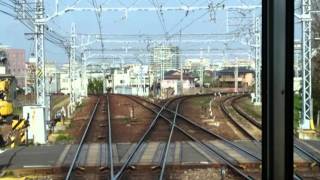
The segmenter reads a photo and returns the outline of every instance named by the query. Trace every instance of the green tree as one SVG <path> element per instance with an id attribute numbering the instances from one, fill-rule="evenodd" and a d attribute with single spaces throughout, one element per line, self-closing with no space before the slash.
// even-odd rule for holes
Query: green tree
<path id="1" fill-rule="evenodd" d="M 94 78 L 95 79 L 89 79 L 88 86 L 88 93 L 91 94 L 102 94 L 103 92 L 103 80 Z"/>
<path id="2" fill-rule="evenodd" d="M 313 39 L 312 44 L 312 48 L 316 49 L 317 51 L 316 55 L 313 57 L 312 62 L 312 88 L 313 106 L 313 115 L 315 120 L 317 116 L 317 113 L 320 109 L 320 41 L 318 40 Z M 320 35 L 320 16 L 318 13 L 314 14 L 313 13 L 312 19 L 313 17 L 312 27 L 312 31 L 315 35 L 319 37 Z M 312 0 L 312 9 L 316 10 L 320 10 L 320 1 L 316 0 Z"/>
<path id="3" fill-rule="evenodd" d="M 302 97 L 299 95 L 295 95 L 294 98 L 294 130 L 295 132 L 298 128 L 300 123 L 301 116 L 302 106 Z"/>

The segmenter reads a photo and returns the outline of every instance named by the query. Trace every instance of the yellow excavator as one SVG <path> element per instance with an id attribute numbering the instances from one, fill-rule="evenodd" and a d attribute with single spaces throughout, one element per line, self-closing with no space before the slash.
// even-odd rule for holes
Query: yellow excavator
<path id="1" fill-rule="evenodd" d="M 14 99 L 16 88 L 16 78 L 10 75 L 2 74 L 0 77 L 0 148 L 9 147 L 13 148 L 18 145 L 27 143 L 27 134 L 28 120 L 22 119 L 17 115 L 14 114 L 13 104 L 11 100 Z M 6 58 L 5 54 L 3 54 L 3 51 L 0 51 L 0 68 L 5 68 Z"/>
<path id="2" fill-rule="evenodd" d="M 0 116 L 1 120 L 5 119 L 13 114 L 13 105 L 12 103 L 7 101 L 7 92 L 9 91 L 10 81 L 7 79 L 3 80 L 0 80 Z"/>
<path id="3" fill-rule="evenodd" d="M 16 147 L 18 145 L 27 143 L 27 134 L 28 120 L 26 120 L 19 118 L 19 116 L 14 114 L 13 104 L 9 99 L 9 95 L 11 90 L 10 85 L 11 87 L 11 81 L 13 81 L 15 77 L 1 77 L 0 75 L 0 126 L 5 126 L 6 131 L 4 135 L 0 130 L 0 147 L 6 147 L 10 146 L 12 148 Z"/>

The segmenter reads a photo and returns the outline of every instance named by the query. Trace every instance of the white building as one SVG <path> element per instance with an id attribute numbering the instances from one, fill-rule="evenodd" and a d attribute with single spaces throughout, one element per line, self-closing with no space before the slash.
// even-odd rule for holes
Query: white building
<path id="1" fill-rule="evenodd" d="M 46 71 L 46 84 L 47 92 L 52 93 L 56 93 L 60 92 L 61 88 L 60 84 L 61 84 L 59 67 L 54 63 L 46 63 L 45 67 Z"/>
<path id="2" fill-rule="evenodd" d="M 69 64 L 64 64 L 60 67 L 59 71 L 60 73 L 60 92 L 64 94 L 69 94 L 70 92 L 70 86 L 69 82 L 70 84 L 69 73 Z"/>
<path id="3" fill-rule="evenodd" d="M 165 72 L 172 70 L 177 69 L 180 67 L 180 51 L 179 47 L 175 46 L 159 46 L 151 49 L 151 55 L 150 64 L 151 68 L 149 68 L 159 76 L 157 77 L 163 77 Z"/>
<path id="4" fill-rule="evenodd" d="M 134 65 L 127 65 L 123 68 L 122 69 L 118 68 L 114 69 L 107 75 L 106 83 L 106 88 L 110 88 L 114 90 L 112 92 L 117 93 L 135 95 L 145 96 L 149 95 L 150 79 L 148 68 L 149 67 L 145 65 L 139 66 L 141 65 L 132 64 Z"/>
<path id="5" fill-rule="evenodd" d="M 294 81 L 293 88 L 295 93 L 299 93 L 300 89 L 301 91 L 302 85 L 302 77 L 294 77 Z"/>
<path id="6" fill-rule="evenodd" d="M 171 71 L 167 72 L 163 80 L 160 81 L 161 87 L 161 96 L 166 98 L 171 96 L 174 95 L 178 95 L 180 94 L 181 80 L 181 76 L 180 71 Z M 184 73 L 183 75 L 183 79 L 182 83 L 183 91 L 188 89 L 195 88 L 195 85 L 194 78 L 189 74 Z"/>

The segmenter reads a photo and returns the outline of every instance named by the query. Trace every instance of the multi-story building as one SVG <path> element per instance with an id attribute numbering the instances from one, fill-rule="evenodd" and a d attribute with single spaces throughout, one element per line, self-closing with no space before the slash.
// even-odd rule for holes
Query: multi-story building
<path id="1" fill-rule="evenodd" d="M 122 68 L 115 68 L 111 71 L 107 73 L 105 81 L 105 88 L 112 88 L 114 93 L 118 93 L 136 95 L 146 96 L 149 95 L 150 79 L 150 75 L 148 70 L 148 66 L 144 65 L 140 66 L 141 65 L 128 65 Z"/>
<path id="2" fill-rule="evenodd" d="M 25 50 L 23 49 L 19 49 L 6 47 L 2 47 L 2 48 L 5 52 L 7 57 L 7 62 L 5 63 L 6 73 L 7 74 L 9 74 L 13 76 L 17 79 L 17 86 L 21 88 L 24 87 L 25 83 L 26 70 L 25 61 Z"/>
<path id="3" fill-rule="evenodd" d="M 180 67 L 180 63 L 179 58 L 180 60 L 179 52 L 179 48 L 176 46 L 162 46 L 158 47 L 154 47 L 152 50 L 152 55 L 150 63 L 151 69 L 151 71 L 155 72 L 156 75 L 158 75 L 159 79 L 163 79 L 164 75 L 164 73 L 170 70 L 174 70 L 179 68 Z"/>

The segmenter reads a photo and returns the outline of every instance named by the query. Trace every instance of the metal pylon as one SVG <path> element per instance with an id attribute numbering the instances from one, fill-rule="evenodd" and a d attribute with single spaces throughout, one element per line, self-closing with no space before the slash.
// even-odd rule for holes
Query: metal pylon
<path id="1" fill-rule="evenodd" d="M 236 63 L 234 69 L 235 67 L 234 71 L 235 83 L 235 87 L 234 92 L 237 93 L 238 93 L 238 85 L 239 71 L 238 61 L 236 58 Z"/>
<path id="2" fill-rule="evenodd" d="M 303 89 L 302 96 L 302 115 L 301 128 L 304 129 L 310 129 L 310 122 L 312 119 L 312 96 L 311 92 L 312 88 L 311 83 L 311 57 L 312 59 L 311 50 L 311 22 L 312 22 L 310 9 L 311 11 L 311 0 L 302 0 L 302 33 L 302 47 L 303 53 L 302 64 L 303 72 L 302 91 Z"/>
<path id="3" fill-rule="evenodd" d="M 260 18 L 258 17 L 256 18 L 255 19 L 255 99 L 254 104 L 257 105 L 261 105 L 261 27 Z"/>
<path id="4" fill-rule="evenodd" d="M 36 67 L 36 88 L 37 100 L 37 104 L 40 105 L 44 107 L 46 106 L 45 87 L 45 70 L 44 49 L 44 24 L 45 26 L 44 17 L 44 5 L 43 0 L 36 0 L 36 4 L 35 23 L 35 47 Z"/>
<path id="5" fill-rule="evenodd" d="M 87 87 L 88 83 L 87 76 L 87 58 L 86 53 L 83 53 L 81 65 L 82 72 L 81 73 L 81 86 L 82 84 L 81 92 L 81 96 L 86 97 L 87 95 Z"/>
<path id="6" fill-rule="evenodd" d="M 70 60 L 69 69 L 70 91 L 70 110 L 69 108 L 70 114 L 74 112 L 76 105 L 76 101 L 75 86 L 76 74 L 75 70 L 76 62 L 76 28 L 75 23 L 72 23 L 71 31 L 71 35 L 70 52 Z"/>

